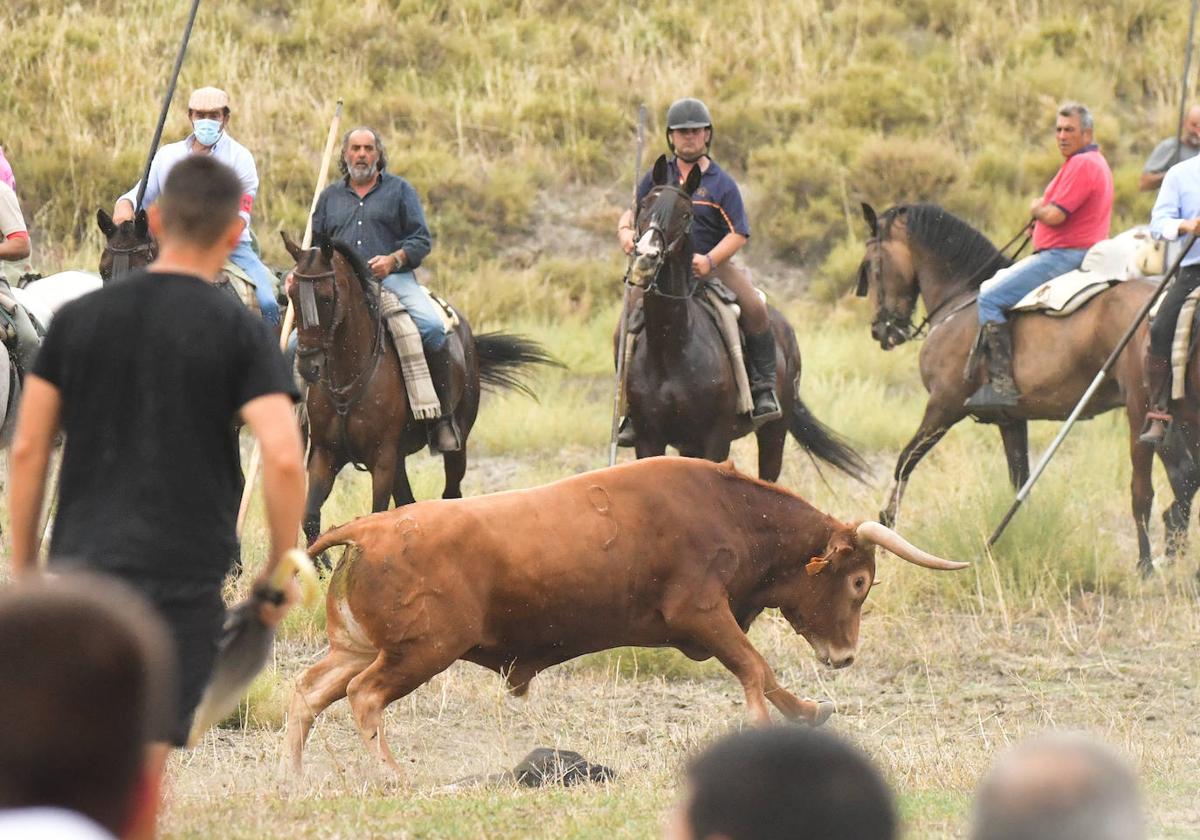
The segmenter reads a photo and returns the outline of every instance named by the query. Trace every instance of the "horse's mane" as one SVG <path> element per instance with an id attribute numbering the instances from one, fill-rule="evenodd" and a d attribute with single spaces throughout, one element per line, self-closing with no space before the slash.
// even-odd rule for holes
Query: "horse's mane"
<path id="1" fill-rule="evenodd" d="M 379 303 L 378 296 L 374 286 L 373 276 L 365 260 L 360 253 L 347 243 L 341 240 L 333 239 L 323 234 L 315 234 L 314 239 L 314 246 L 319 247 L 328 244 L 349 263 L 362 289 L 369 310 L 372 316 L 376 316 Z"/>
<path id="2" fill-rule="evenodd" d="M 896 206 L 883 213 L 878 222 L 885 237 L 890 236 L 892 224 L 903 213 L 908 239 L 913 243 L 926 248 L 931 255 L 943 263 L 949 275 L 958 279 L 969 280 L 973 288 L 993 276 L 995 272 L 1012 264 L 983 234 L 945 209 L 935 204 L 922 203 Z"/>

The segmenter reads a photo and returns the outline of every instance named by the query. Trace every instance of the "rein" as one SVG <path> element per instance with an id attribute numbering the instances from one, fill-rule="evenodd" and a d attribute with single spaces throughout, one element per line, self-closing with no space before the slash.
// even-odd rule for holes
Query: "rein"
<path id="1" fill-rule="evenodd" d="M 673 185 L 664 185 L 664 190 L 671 190 L 688 200 L 688 209 L 684 228 L 675 239 L 666 243 L 666 233 L 657 219 L 652 219 L 646 230 L 655 233 L 665 243 L 651 275 L 650 282 L 645 286 L 630 282 L 633 266 L 632 260 L 626 273 L 625 284 L 642 287 L 645 293 L 672 300 L 688 300 L 695 297 L 703 285 L 688 265 L 689 288 L 685 294 L 676 294 L 664 291 L 659 284 L 659 278 L 668 258 L 691 233 L 694 215 L 691 209 L 691 197 L 680 188 Z"/>
<path id="2" fill-rule="evenodd" d="M 117 280 L 130 272 L 129 266 L 131 258 L 135 255 L 143 253 L 147 254 L 149 261 L 153 261 L 157 255 L 156 242 L 151 241 L 138 244 L 129 248 L 117 248 L 106 244 L 105 249 L 113 258 L 113 263 L 107 280 Z"/>

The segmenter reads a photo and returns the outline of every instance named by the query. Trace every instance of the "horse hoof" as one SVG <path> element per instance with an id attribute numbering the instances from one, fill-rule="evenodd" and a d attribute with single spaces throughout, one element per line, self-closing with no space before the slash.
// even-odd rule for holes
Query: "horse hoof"
<path id="1" fill-rule="evenodd" d="M 1147 580 L 1153 576 L 1155 572 L 1155 566 L 1153 561 L 1148 559 L 1145 560 L 1139 559 L 1137 567 L 1141 578 L 1143 581 Z"/>
<path id="2" fill-rule="evenodd" d="M 319 576 L 324 577 L 332 570 L 332 563 L 328 551 L 324 551 L 314 558 L 314 565 L 316 566 Z"/>
<path id="3" fill-rule="evenodd" d="M 879 514 L 879 522 L 889 528 L 893 527 L 895 523 L 895 518 L 893 514 L 887 510 L 881 510 Z"/>
<path id="4" fill-rule="evenodd" d="M 836 709 L 835 704 L 829 700 L 821 700 L 817 702 L 817 711 L 810 723 L 811 727 L 817 727 L 822 725 L 835 713 Z"/>

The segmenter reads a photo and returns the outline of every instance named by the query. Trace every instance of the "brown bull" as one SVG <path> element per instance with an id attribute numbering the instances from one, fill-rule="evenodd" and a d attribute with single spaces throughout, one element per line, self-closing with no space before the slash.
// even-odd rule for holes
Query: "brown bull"
<path id="1" fill-rule="evenodd" d="M 927 555 L 878 523 L 844 524 L 783 489 L 741 474 L 732 465 L 661 456 L 573 477 L 546 486 L 468 499 L 430 501 L 364 517 L 320 536 L 309 550 L 315 555 L 335 545 L 349 545 L 331 580 L 327 600 L 328 655 L 303 673 L 291 703 L 286 738 L 294 767 L 299 770 L 303 746 L 316 715 L 346 695 L 366 746 L 396 768 L 382 733 L 382 710 L 461 659 L 501 672 L 514 694 L 523 695 L 537 672 L 574 657 L 623 645 L 675 647 L 696 661 L 715 656 L 742 682 L 752 720 L 768 722 L 767 699 L 788 717 L 819 725 L 832 713 L 832 703 L 798 699 L 779 685 L 770 667 L 745 634 L 762 610 L 776 607 L 826 664 L 840 668 L 852 663 L 857 647 L 861 607 L 875 578 L 874 544 L 929 569 L 956 569 L 966 566 Z"/>

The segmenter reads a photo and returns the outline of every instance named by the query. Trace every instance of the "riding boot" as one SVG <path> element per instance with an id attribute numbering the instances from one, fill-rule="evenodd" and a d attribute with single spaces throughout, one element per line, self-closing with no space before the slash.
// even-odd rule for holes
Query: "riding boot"
<path id="1" fill-rule="evenodd" d="M 440 417 L 434 420 L 429 430 L 430 446 L 434 451 L 444 453 L 454 452 L 461 449 L 461 437 L 454 421 L 454 407 L 452 399 L 453 379 L 453 361 L 451 357 L 449 341 L 437 350 L 426 348 L 425 353 L 433 385 L 440 403 Z"/>
<path id="2" fill-rule="evenodd" d="M 1148 353 L 1146 357 L 1145 380 L 1150 405 L 1146 417 L 1146 422 L 1138 442 L 1158 447 L 1162 444 L 1169 424 L 1172 418 L 1168 412 L 1170 399 L 1171 373 L 1171 364 L 1169 359 Z"/>
<path id="3" fill-rule="evenodd" d="M 632 447 L 636 445 L 636 433 L 634 429 L 632 421 L 628 414 L 621 417 L 617 437 L 617 443 L 618 447 Z"/>
<path id="4" fill-rule="evenodd" d="M 1007 322 L 996 323 L 990 322 L 982 325 L 981 329 L 988 356 L 987 369 L 989 381 L 981 386 L 963 405 L 975 412 L 994 412 L 1018 406 L 1019 395 L 1013 376 L 1013 357 L 1011 324 Z"/>
<path id="5" fill-rule="evenodd" d="M 773 332 L 769 328 L 759 335 L 745 335 L 750 386 L 753 399 L 753 407 L 750 413 L 751 420 L 756 424 L 772 421 L 782 417 L 782 412 L 776 393 L 776 342 Z"/>

